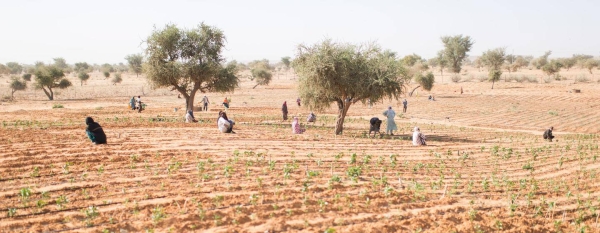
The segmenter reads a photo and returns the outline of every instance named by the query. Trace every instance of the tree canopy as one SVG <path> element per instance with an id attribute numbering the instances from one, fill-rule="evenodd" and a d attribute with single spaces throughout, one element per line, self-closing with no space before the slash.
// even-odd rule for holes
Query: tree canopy
<path id="1" fill-rule="evenodd" d="M 454 73 L 460 73 L 462 64 L 471 48 L 474 43 L 469 36 L 458 35 L 454 36 L 445 36 L 440 38 L 445 48 L 442 51 L 444 60 L 446 60 Z"/>
<path id="2" fill-rule="evenodd" d="M 13 77 L 11 82 L 10 84 L 11 94 L 11 98 L 15 99 L 14 98 L 14 93 L 17 91 L 21 91 L 26 89 L 27 88 L 27 84 L 25 80 L 22 81 L 17 78 L 18 77 Z"/>
<path id="3" fill-rule="evenodd" d="M 5 64 L 10 74 L 20 74 L 22 72 L 23 68 L 19 63 L 15 62 L 9 62 Z"/>
<path id="4" fill-rule="evenodd" d="M 49 99 L 50 100 L 54 100 L 54 95 L 53 88 L 65 89 L 73 85 L 69 80 L 65 78 L 65 75 L 63 70 L 55 66 L 48 66 L 40 65 L 36 70 L 34 74 L 35 75 L 36 85 L 35 87 L 38 89 L 42 89 Z"/>
<path id="5" fill-rule="evenodd" d="M 144 66 L 144 71 L 149 81 L 156 87 L 170 87 L 180 92 L 186 101 L 187 109 L 193 109 L 194 98 L 197 92 L 232 92 L 238 85 L 240 79 L 236 76 L 237 66 L 233 63 L 223 65 L 225 60 L 221 54 L 225 44 L 225 36 L 220 29 L 202 23 L 196 27 L 188 30 L 179 28 L 175 25 L 169 24 L 162 28 L 155 28 L 151 35 L 147 38 L 146 59 Z"/>
<path id="6" fill-rule="evenodd" d="M 132 54 L 125 57 L 126 61 L 127 60 L 129 68 L 132 71 L 138 76 L 142 73 L 143 69 L 142 64 L 143 66 L 143 56 L 140 54 Z M 115 72 L 113 71 L 108 71 L 111 72 Z"/>
<path id="7" fill-rule="evenodd" d="M 260 85 L 267 85 L 271 82 L 272 78 L 272 72 L 271 72 L 274 68 L 270 65 L 268 60 L 266 59 L 262 59 L 264 60 L 255 60 L 248 63 L 248 66 L 251 70 L 251 75 L 250 79 L 256 82 L 256 85 L 252 88 L 255 88 Z"/>
<path id="8" fill-rule="evenodd" d="M 83 83 L 87 82 L 87 81 L 90 77 L 90 75 L 84 72 L 80 72 L 79 74 L 78 72 L 78 77 L 80 80 L 81 85 L 82 87 Z"/>
<path id="9" fill-rule="evenodd" d="M 292 61 L 292 66 L 299 78 L 299 94 L 306 106 L 315 110 L 322 110 L 330 107 L 331 103 L 336 103 L 338 107 L 338 116 L 334 134 L 342 134 L 344 119 L 351 105 L 360 101 L 365 104 L 367 100 L 375 102 L 384 98 L 397 99 L 403 91 L 407 80 L 402 62 L 398 60 L 393 52 L 382 50 L 377 44 L 369 44 L 360 46 L 341 43 L 335 43 L 329 39 L 311 46 L 299 45 L 296 58 Z"/>
<path id="10" fill-rule="evenodd" d="M 281 61 L 284 65 L 286 69 L 289 69 L 290 67 L 291 62 L 291 58 L 288 56 L 284 57 L 283 58 L 282 56 Z"/>
<path id="11" fill-rule="evenodd" d="M 488 66 L 489 71 L 488 75 L 489 81 L 492 81 L 492 89 L 493 89 L 495 82 L 499 80 L 502 73 L 501 69 L 506 59 L 505 48 L 495 48 L 497 49 L 487 50 L 481 57 L 481 61 L 487 68 Z"/>

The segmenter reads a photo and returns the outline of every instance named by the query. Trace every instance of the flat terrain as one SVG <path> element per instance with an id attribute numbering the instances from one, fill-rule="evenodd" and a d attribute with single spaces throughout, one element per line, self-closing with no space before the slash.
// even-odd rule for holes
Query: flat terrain
<path id="1" fill-rule="evenodd" d="M 421 90 L 408 99 L 408 112 L 401 115 L 401 103 L 385 101 L 370 107 L 361 104 L 351 107 L 342 136 L 334 136 L 335 108 L 317 114 L 317 124 L 304 124 L 310 110 L 296 105 L 297 91 L 293 73 L 276 74 L 271 86 L 252 88 L 253 84 L 247 80 L 232 94 L 206 94 L 212 102 L 208 112 L 194 112 L 200 123 L 183 124 L 184 100 L 168 89 L 151 89 L 143 77 L 125 76 L 123 84 L 114 86 L 95 73 L 87 85 L 82 86 L 72 77 L 75 87 L 59 91 L 55 101 L 49 101 L 39 89 L 15 93 L 16 101 L 0 104 L 0 232 L 252 232 L 323 232 L 329 228 L 342 232 L 549 232 L 598 232 L 598 209 L 600 205 L 598 133 L 600 129 L 600 88 L 596 76 L 574 69 L 563 74 L 569 79 L 545 83 L 540 72 L 527 70 L 509 75 L 532 77 L 538 82 L 499 81 L 491 90 L 491 83 L 477 81 L 485 72 L 470 68 L 470 72 L 461 76 L 464 81 L 452 83 L 449 75 L 439 76 L 432 92 L 437 101 L 427 101 L 429 93 Z M 389 106 L 396 108 L 399 131 L 393 136 L 367 138 L 368 118 L 380 115 Z M 216 128 L 217 113 L 225 95 L 233 100 L 227 114 L 236 121 L 235 134 L 220 134 Z M 109 139 L 109 145 L 92 146 L 84 132 L 86 116 L 91 116 L 102 125 Z M 291 115 L 300 117 L 308 132 L 301 135 L 291 135 L 290 121 L 282 122 L 280 107 L 287 100 Z M 428 146 L 412 147 L 410 134 L 416 125 L 428 136 Z M 132 95 L 141 95 L 148 108 L 142 114 L 128 110 L 127 105 Z M 551 125 L 555 127 L 556 142 L 542 141 L 541 132 Z M 5 77 L 0 79 L 0 96 L 9 94 Z M 574 82 L 576 78 L 585 74 L 590 82 Z"/>

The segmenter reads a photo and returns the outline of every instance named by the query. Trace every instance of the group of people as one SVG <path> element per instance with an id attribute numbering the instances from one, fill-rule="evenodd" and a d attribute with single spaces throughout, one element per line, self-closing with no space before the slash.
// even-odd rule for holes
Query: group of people
<path id="1" fill-rule="evenodd" d="M 141 101 L 141 96 L 133 96 L 130 100 L 130 106 L 131 110 L 138 110 L 138 112 L 142 112 L 140 111 L 144 110 L 143 105 Z"/>
<path id="2" fill-rule="evenodd" d="M 91 117 L 86 117 L 86 133 L 89 139 L 95 144 L 106 144 L 107 142 L 106 136 L 100 124 L 94 121 Z M 220 111 L 217 121 L 217 128 L 223 133 L 236 133 L 233 131 L 234 121 L 228 118 L 226 112 Z M 393 135 L 393 131 L 398 130 L 394 119 L 396 114 L 390 105 L 382 114 L 387 118 L 386 134 Z M 413 145 L 418 146 L 422 146 L 427 145 L 426 140 L 426 136 L 421 132 L 419 127 L 417 126 L 413 128 L 412 141 Z M 307 130 L 300 125 L 298 117 L 293 117 L 292 124 L 291 122 L 292 133 L 297 134 L 301 134 Z M 375 132 L 374 137 L 380 130 L 381 119 L 374 117 L 370 121 L 370 126 L 369 137 L 371 132 Z M 140 96 L 134 97 L 133 96 L 130 101 L 130 106 L 132 110 L 138 110 L 139 113 L 143 108 Z M 549 127 L 543 134 L 543 138 L 551 142 L 554 138 L 553 133 L 553 127 Z M 194 122 L 198 122 L 193 115 L 193 110 L 189 109 L 186 114 L 185 118 L 185 122 L 189 123 Z M 288 119 L 288 114 L 287 101 L 284 101 L 282 108 L 283 119 L 284 121 Z M 202 110 L 208 111 L 208 104 L 210 103 L 207 96 L 204 96 L 201 102 L 202 104 Z M 307 117 L 307 122 L 316 122 L 316 116 L 312 111 Z M 402 102 L 403 106 L 403 112 L 406 113 L 408 102 L 405 98 Z M 229 108 L 229 101 L 226 97 L 223 102 L 223 106 L 227 109 Z M 301 101 L 299 97 L 296 101 L 299 107 L 301 105 Z M 428 100 L 436 100 L 431 96 L 429 96 Z"/>

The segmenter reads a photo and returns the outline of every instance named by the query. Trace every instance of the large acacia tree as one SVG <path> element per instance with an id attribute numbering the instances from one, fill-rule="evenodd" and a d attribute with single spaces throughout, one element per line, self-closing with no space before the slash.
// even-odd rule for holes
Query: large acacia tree
<path id="1" fill-rule="evenodd" d="M 331 103 L 336 103 L 338 107 L 338 116 L 334 134 L 341 134 L 343 130 L 343 123 L 350 106 L 360 101 L 364 104 L 368 100 L 375 102 L 384 98 L 397 99 L 403 91 L 406 81 L 406 70 L 402 67 L 402 62 L 396 59 L 395 53 L 388 51 L 383 51 L 378 45 L 372 44 L 358 46 L 349 44 L 335 43 L 330 40 L 326 40 L 313 46 L 299 45 L 297 55 L 291 64 L 299 78 L 299 94 L 305 104 L 311 109 L 320 110 L 330 107 Z"/>
<path id="2" fill-rule="evenodd" d="M 143 56 L 140 54 L 132 54 L 125 57 L 126 61 L 127 60 L 130 70 L 132 71 L 136 74 L 136 78 L 142 72 Z"/>
<path id="3" fill-rule="evenodd" d="M 73 85 L 67 78 L 66 80 L 64 72 L 62 69 L 55 66 L 51 66 L 39 65 L 34 74 L 35 75 L 36 85 L 35 87 L 38 89 L 42 89 L 49 99 L 50 100 L 54 100 L 54 94 L 53 89 L 57 88 L 62 89 L 68 88 Z"/>
<path id="4" fill-rule="evenodd" d="M 444 45 L 444 50 L 441 50 L 442 55 L 440 55 L 444 58 L 440 60 L 446 60 L 454 73 L 460 73 L 462 64 L 471 48 L 474 43 L 469 36 L 457 35 L 455 36 L 447 36 L 441 37 L 441 40 Z"/>
<path id="5" fill-rule="evenodd" d="M 146 59 L 144 70 L 150 82 L 157 87 L 170 87 L 180 92 L 185 97 L 187 110 L 193 109 L 195 95 L 199 90 L 203 93 L 212 91 L 221 92 L 231 92 L 238 86 L 239 79 L 236 75 L 236 65 L 232 63 L 224 65 L 224 59 L 221 54 L 226 41 L 223 32 L 217 28 L 203 24 L 191 29 L 181 29 L 171 23 L 163 28 L 155 28 L 151 35 L 147 38 Z"/>
<path id="6" fill-rule="evenodd" d="M 489 72 L 488 76 L 490 81 L 492 81 L 492 89 L 493 89 L 495 82 L 499 80 L 502 73 L 501 69 L 506 59 L 506 55 L 505 48 L 495 48 L 497 49 L 488 50 L 482 54 L 480 58 L 483 64 L 488 67 Z"/>

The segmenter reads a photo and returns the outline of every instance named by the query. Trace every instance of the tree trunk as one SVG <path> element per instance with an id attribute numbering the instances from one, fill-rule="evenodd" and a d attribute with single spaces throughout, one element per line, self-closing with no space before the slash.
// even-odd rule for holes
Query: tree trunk
<path id="1" fill-rule="evenodd" d="M 492 89 L 494 89 L 495 80 L 493 78 L 493 82 Z"/>
<path id="2" fill-rule="evenodd" d="M 189 96 L 184 95 L 186 98 L 186 110 L 193 110 L 195 96 L 198 90 L 198 88 L 194 88 L 191 92 Z"/>
<path id="3" fill-rule="evenodd" d="M 420 85 L 416 87 L 409 93 L 410 98 L 411 96 L 412 98 L 412 96 L 414 92 L 417 88 L 422 87 Z"/>
<path id="4" fill-rule="evenodd" d="M 46 88 L 42 87 L 42 89 L 49 99 L 50 100 L 52 101 L 53 99 L 53 92 L 51 88 L 49 87 L 48 86 L 48 90 L 47 92 Z"/>
<path id="5" fill-rule="evenodd" d="M 336 135 L 341 135 L 343 131 L 343 126 L 345 117 L 352 102 L 344 100 L 337 103 L 339 108 L 338 111 L 338 118 L 336 123 L 335 132 Z"/>

